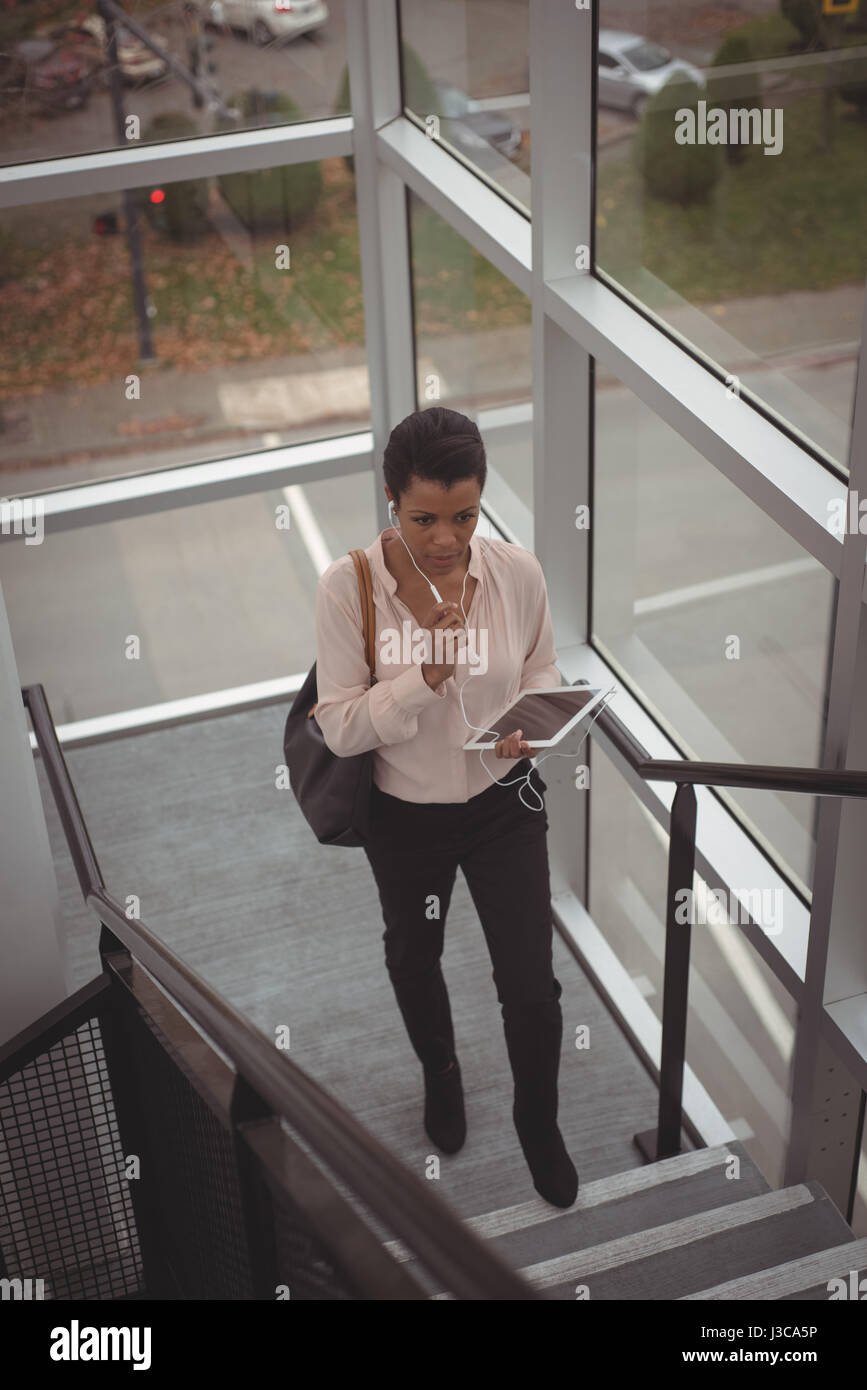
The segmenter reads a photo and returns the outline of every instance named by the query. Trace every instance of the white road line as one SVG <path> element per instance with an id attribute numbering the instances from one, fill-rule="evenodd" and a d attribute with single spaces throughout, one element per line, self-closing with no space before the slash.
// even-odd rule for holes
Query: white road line
<path id="1" fill-rule="evenodd" d="M 475 99 L 476 109 L 480 111 L 494 112 L 502 110 L 530 107 L 530 92 L 523 92 Z"/>
<path id="2" fill-rule="evenodd" d="M 788 562 L 767 566 L 657 594 L 634 601 L 633 610 L 635 616 L 664 610 L 739 590 L 751 588 L 761 584 L 774 583 L 825 568 L 811 556 Z"/>
<path id="3" fill-rule="evenodd" d="M 300 485 L 288 485 L 281 490 L 290 508 L 290 512 L 296 523 L 302 539 L 317 575 L 321 576 L 333 560 L 324 538 Z"/>
<path id="4" fill-rule="evenodd" d="M 718 948 L 741 986 L 759 1021 L 764 1027 L 783 1061 L 788 1062 L 793 1047 L 793 1027 L 765 980 L 751 953 L 753 949 L 734 924 L 715 923 L 707 920 L 710 915 L 709 908 L 708 885 L 696 870 L 695 875 L 695 902 L 700 911 L 700 919 L 705 921 Z M 643 804 L 639 803 L 646 821 L 666 854 L 668 850 L 668 838 L 664 830 Z"/>
<path id="5" fill-rule="evenodd" d="M 758 1108 L 781 1136 L 787 1132 L 789 1104 L 788 1092 L 777 1080 L 761 1052 L 751 1044 L 744 1032 L 708 984 L 704 976 L 693 963 L 690 998 L 692 1016 L 701 1023 L 710 1036 L 712 1046 L 729 1065 L 745 1090 L 753 1096 Z M 662 965 L 663 938 L 657 916 L 634 881 L 627 878 L 617 891 L 617 899 L 623 911 Z M 694 1049 L 692 1065 L 701 1072 L 706 1085 L 711 1086 L 709 1078 L 703 1074 L 702 1069 L 714 1065 L 715 1055 L 708 1056 L 702 1062 Z M 747 1101 L 738 1091 L 740 1106 Z"/>

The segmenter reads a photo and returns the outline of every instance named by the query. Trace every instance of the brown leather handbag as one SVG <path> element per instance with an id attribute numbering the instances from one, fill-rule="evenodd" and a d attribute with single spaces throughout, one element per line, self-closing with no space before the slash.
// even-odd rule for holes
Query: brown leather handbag
<path id="1" fill-rule="evenodd" d="M 315 716 L 317 700 L 316 666 L 314 662 L 288 713 L 283 736 L 284 758 L 289 770 L 290 784 L 300 808 L 321 844 L 359 847 L 365 843 L 369 832 L 373 760 L 373 751 L 342 757 L 334 754 L 327 745 Z M 375 681 L 375 615 L 371 572 L 365 550 L 357 549 L 350 552 L 355 566 L 360 591 L 365 647 L 372 685 Z"/>

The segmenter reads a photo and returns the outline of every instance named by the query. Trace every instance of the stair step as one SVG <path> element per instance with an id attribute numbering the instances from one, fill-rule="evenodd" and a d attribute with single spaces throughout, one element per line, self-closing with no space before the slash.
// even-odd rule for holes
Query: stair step
<path id="1" fill-rule="evenodd" d="M 556 1299 L 575 1299 L 577 1285 L 586 1285 L 591 1299 L 656 1300 L 680 1299 L 687 1294 L 834 1246 L 854 1241 L 853 1234 L 820 1184 L 812 1182 L 748 1198 L 523 1268 L 524 1277 Z"/>
<path id="2" fill-rule="evenodd" d="M 806 1256 L 799 1259 L 767 1268 L 741 1278 L 733 1279 L 684 1296 L 684 1300 L 829 1300 L 828 1281 L 838 1278 L 845 1280 L 847 1298 L 851 1299 L 850 1276 L 853 1270 L 858 1281 L 865 1280 L 865 1288 L 858 1290 L 859 1300 L 867 1296 L 867 1238 L 859 1238 Z"/>
<path id="3" fill-rule="evenodd" d="M 483 1238 L 496 1241 L 498 1251 L 514 1267 L 593 1244 L 710 1207 L 769 1191 L 769 1186 L 741 1143 L 735 1140 L 726 1145 L 700 1149 L 600 1179 L 581 1187 L 574 1206 L 560 1211 L 539 1196 L 515 1206 L 467 1218 L 465 1223 Z M 386 1247 L 397 1260 L 412 1260 L 412 1256 L 399 1241 L 391 1241 Z M 740 1160 L 740 1178 L 736 1181 L 727 1179 L 724 1171 L 733 1156 Z"/>

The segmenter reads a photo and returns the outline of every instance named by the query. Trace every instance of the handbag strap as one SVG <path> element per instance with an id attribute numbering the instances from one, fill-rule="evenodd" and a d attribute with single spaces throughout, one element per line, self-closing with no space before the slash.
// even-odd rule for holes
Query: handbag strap
<path id="1" fill-rule="evenodd" d="M 377 680 L 374 673 L 375 663 L 375 611 L 373 597 L 372 577 L 366 553 L 362 548 L 350 551 L 356 571 L 360 592 L 363 623 L 364 644 L 371 675 L 371 684 Z M 318 700 L 307 712 L 306 718 L 313 718 L 318 704 Z"/>
<path id="2" fill-rule="evenodd" d="M 350 551 L 355 567 L 360 590 L 363 624 L 364 644 L 372 682 L 375 680 L 375 612 L 373 594 L 372 578 L 366 553 L 362 548 Z"/>

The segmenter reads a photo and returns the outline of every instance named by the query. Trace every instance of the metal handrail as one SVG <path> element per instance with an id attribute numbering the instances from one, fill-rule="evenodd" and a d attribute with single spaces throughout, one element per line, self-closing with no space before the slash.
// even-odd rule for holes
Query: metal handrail
<path id="1" fill-rule="evenodd" d="M 596 720 L 597 726 L 638 775 L 648 781 L 670 781 L 680 784 L 719 785 L 822 795 L 856 797 L 867 796 L 867 770 L 838 770 L 739 763 L 724 763 L 652 758 L 609 707 L 605 707 Z"/>
<path id="2" fill-rule="evenodd" d="M 323 1161 L 350 1187 L 413 1255 L 459 1299 L 533 1300 L 542 1296 L 496 1256 L 488 1245 L 462 1224 L 445 1203 L 371 1135 L 334 1097 L 296 1065 L 287 1054 L 274 1048 L 257 1029 L 139 920 L 131 917 L 107 892 L 41 683 L 21 688 L 83 895 L 103 923 L 224 1052 L 252 1090 L 276 1113 L 284 1116 Z"/>
<path id="3" fill-rule="evenodd" d="M 670 814 L 668 874 L 667 878 L 661 1048 L 659 1074 L 659 1105 L 657 1129 L 635 1135 L 635 1142 L 648 1160 L 660 1160 L 680 1153 L 683 1116 L 683 1082 L 686 1050 L 691 924 L 677 920 L 677 892 L 692 885 L 695 868 L 697 807 L 694 785 L 738 787 L 826 796 L 867 797 L 867 771 L 736 764 L 652 758 L 621 721 L 607 706 L 594 722 L 635 773 L 646 781 L 667 781 L 677 783 Z"/>

